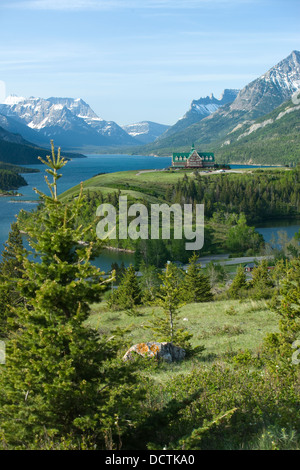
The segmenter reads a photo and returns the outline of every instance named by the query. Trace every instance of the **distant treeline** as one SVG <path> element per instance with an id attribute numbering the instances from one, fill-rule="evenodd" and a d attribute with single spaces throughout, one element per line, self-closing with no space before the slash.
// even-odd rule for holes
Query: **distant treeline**
<path id="1" fill-rule="evenodd" d="M 201 203 L 205 205 L 205 216 L 210 217 L 217 211 L 223 211 L 231 213 L 245 213 L 248 223 L 255 223 L 267 219 L 290 217 L 300 215 L 300 166 L 292 170 L 281 170 L 268 172 L 263 170 L 257 170 L 250 174 L 234 174 L 202 176 L 197 173 L 195 178 L 186 175 L 174 185 L 169 187 L 166 192 L 166 201 L 173 203 Z"/>
<path id="2" fill-rule="evenodd" d="M 37 173 L 41 170 L 36 169 L 23 167 L 18 165 L 15 165 L 8 163 L 0 161 L 0 170 L 8 170 L 13 171 L 17 173 Z"/>

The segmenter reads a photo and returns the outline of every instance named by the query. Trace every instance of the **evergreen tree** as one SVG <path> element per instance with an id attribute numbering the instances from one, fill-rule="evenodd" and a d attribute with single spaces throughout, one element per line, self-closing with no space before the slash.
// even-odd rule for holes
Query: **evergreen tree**
<path id="1" fill-rule="evenodd" d="M 2 278 L 13 279 L 22 277 L 22 254 L 23 246 L 22 237 L 20 231 L 16 222 L 11 224 L 11 229 L 9 233 L 8 239 L 5 245 L 2 254 L 2 261 L 0 264 L 0 274 Z"/>
<path id="2" fill-rule="evenodd" d="M 141 305 L 142 295 L 141 289 L 134 268 L 131 264 L 125 271 L 119 286 L 117 290 L 113 294 L 113 303 L 117 305 L 120 310 L 126 310 L 130 313 L 134 314 L 136 306 Z"/>
<path id="3" fill-rule="evenodd" d="M 285 275 L 282 280 L 279 294 L 273 303 L 273 309 L 280 315 L 279 326 L 279 332 L 270 334 L 265 339 L 265 352 L 274 363 L 277 369 L 280 364 L 286 372 L 297 373 L 297 367 L 299 363 L 300 355 L 299 353 L 300 345 L 300 259 L 295 257 L 286 267 Z M 296 357 L 294 362 L 293 358 L 294 353 Z"/>
<path id="4" fill-rule="evenodd" d="M 24 300 L 17 288 L 17 280 L 21 278 L 23 269 L 22 262 L 23 244 L 21 235 L 17 223 L 13 223 L 6 243 L 2 255 L 2 261 L 0 264 L 0 337 L 5 337 L 17 327 L 14 324 L 14 309 Z"/>
<path id="5" fill-rule="evenodd" d="M 262 289 L 266 288 L 273 287 L 273 281 L 272 281 L 268 267 L 268 261 L 264 259 L 265 260 L 262 260 L 260 264 L 253 269 L 252 274 L 252 282 L 253 287 L 259 287 Z"/>
<path id="6" fill-rule="evenodd" d="M 156 267 L 151 265 L 147 266 L 144 261 L 141 263 L 140 270 L 142 275 L 140 279 L 140 284 L 142 292 L 143 298 L 143 302 L 154 302 L 156 294 L 159 287 L 159 282 L 158 271 Z"/>
<path id="7" fill-rule="evenodd" d="M 82 195 L 66 206 L 57 199 L 57 181 L 61 175 L 57 173 L 67 162 L 54 152 L 52 141 L 52 157 L 47 157 L 48 172 L 53 178 L 52 184 L 46 179 L 51 193 L 50 197 L 38 191 L 45 206 L 26 227 L 33 253 L 41 262 L 31 261 L 28 256 L 24 258 L 24 277 L 18 281 L 18 288 L 26 300 L 26 309 L 19 309 L 20 330 L 6 344 L 6 364 L 2 368 L 0 376 L 0 441 L 5 448 L 21 449 L 42 448 L 114 448 L 129 420 L 133 418 L 136 403 L 135 396 L 139 388 L 134 385 L 135 379 L 127 365 L 117 359 L 118 341 L 116 337 L 109 339 L 97 335 L 95 331 L 84 325 L 90 311 L 89 303 L 100 300 L 107 281 L 103 281 L 101 271 L 90 263 L 94 248 L 93 243 L 83 246 L 81 241 L 92 227 L 83 228 L 75 223 L 83 204 Z"/>
<path id="8" fill-rule="evenodd" d="M 259 299 L 271 297 L 272 293 L 272 289 L 274 285 L 268 268 L 268 264 L 267 260 L 263 260 L 257 267 L 253 269 L 252 273 L 252 277 L 251 286 L 253 290 L 255 298 Z"/>
<path id="9" fill-rule="evenodd" d="M 152 323 L 148 327 L 154 332 L 156 341 L 163 341 L 172 342 L 176 345 L 191 350 L 190 340 L 192 336 L 184 329 L 178 327 L 178 322 L 179 309 L 184 303 L 182 299 L 182 280 L 178 269 L 174 264 L 170 263 L 166 265 L 166 270 L 160 276 L 161 282 L 160 287 L 156 295 L 156 304 L 162 308 L 162 313 L 158 312 L 153 315 Z"/>
<path id="10" fill-rule="evenodd" d="M 219 283 L 223 283 L 226 281 L 227 275 L 226 271 L 223 265 L 220 265 L 222 264 L 211 261 L 206 265 L 206 270 L 210 283 L 211 286 L 215 286 Z"/>
<path id="11" fill-rule="evenodd" d="M 115 272 L 115 283 L 116 285 L 120 284 L 121 281 L 124 275 L 126 269 L 123 260 L 120 265 L 117 263 L 116 262 L 112 263 L 111 268 L 111 270 Z"/>
<path id="12" fill-rule="evenodd" d="M 143 259 L 142 253 L 139 245 L 139 241 L 137 241 L 134 256 L 134 266 L 136 270 L 139 270 Z"/>
<path id="13" fill-rule="evenodd" d="M 207 302 L 212 300 L 213 296 L 211 289 L 209 278 L 201 272 L 201 266 L 197 263 L 198 257 L 195 253 L 190 259 L 188 268 L 185 276 L 183 292 L 184 292 L 184 300 L 189 303 L 194 302 Z"/>
<path id="14" fill-rule="evenodd" d="M 234 299 L 238 298 L 242 290 L 244 290 L 247 288 L 247 284 L 245 272 L 243 266 L 239 266 L 237 270 L 237 272 L 230 287 L 228 292 L 229 292 L 230 297 L 234 298 Z"/>

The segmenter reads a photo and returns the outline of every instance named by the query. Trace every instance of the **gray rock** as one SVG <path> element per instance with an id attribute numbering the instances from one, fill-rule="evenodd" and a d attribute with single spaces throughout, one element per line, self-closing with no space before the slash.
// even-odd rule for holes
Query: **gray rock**
<path id="1" fill-rule="evenodd" d="M 171 362 L 183 360 L 186 354 L 184 349 L 174 345 L 170 342 L 149 342 L 145 343 L 139 343 L 131 347 L 126 353 L 123 357 L 124 362 L 125 361 L 133 359 L 135 353 L 140 355 L 144 357 L 156 357 L 163 360 L 167 362 Z"/>

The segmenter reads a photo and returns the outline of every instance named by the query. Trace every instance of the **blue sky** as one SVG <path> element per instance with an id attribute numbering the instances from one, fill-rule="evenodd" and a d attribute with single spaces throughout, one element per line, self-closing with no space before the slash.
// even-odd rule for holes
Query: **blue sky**
<path id="1" fill-rule="evenodd" d="M 95 112 L 102 118 L 115 121 L 120 125 L 147 120 L 173 125 L 187 110 L 192 100 L 213 93 L 218 98 L 224 88 L 241 88 L 266 71 L 294 50 L 300 50 L 300 0 L 77 0 L 0 0 L 0 96 L 5 82 L 7 94 L 47 97 L 56 96 L 80 97 L 89 103 Z"/>

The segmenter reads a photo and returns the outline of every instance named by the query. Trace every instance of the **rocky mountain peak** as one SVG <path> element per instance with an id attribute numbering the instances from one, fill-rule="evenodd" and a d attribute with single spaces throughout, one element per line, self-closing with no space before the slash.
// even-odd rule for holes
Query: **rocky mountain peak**
<path id="1" fill-rule="evenodd" d="M 296 90 L 300 88 L 300 51 L 293 51 L 291 54 L 269 70 L 260 77 L 250 83 L 243 89 L 239 93 L 237 97 L 230 107 L 231 111 L 237 110 L 246 112 L 251 114 L 254 118 L 267 113 L 291 97 Z"/>

